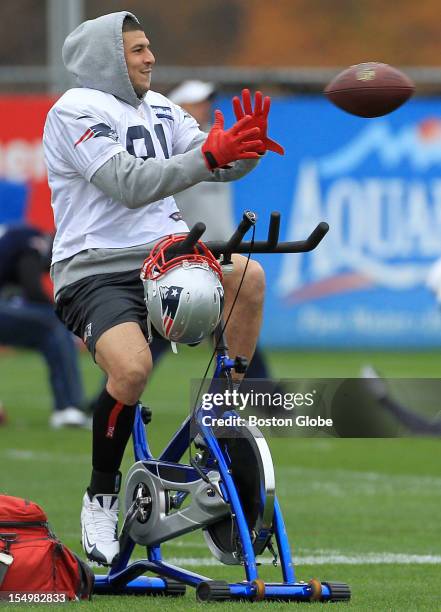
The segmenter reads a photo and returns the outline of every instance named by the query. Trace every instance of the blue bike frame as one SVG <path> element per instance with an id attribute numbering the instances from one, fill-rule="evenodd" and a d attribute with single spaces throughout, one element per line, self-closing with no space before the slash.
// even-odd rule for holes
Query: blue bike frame
<path id="1" fill-rule="evenodd" d="M 264 583 L 259 577 L 258 569 L 248 526 L 236 487 L 230 472 L 228 460 L 211 428 L 202 423 L 202 410 L 200 406 L 195 412 L 196 422 L 212 459 L 216 460 L 216 467 L 221 477 L 220 486 L 223 497 L 231 508 L 241 545 L 246 581 L 228 584 L 230 598 L 291 600 L 308 601 L 317 597 L 317 590 L 312 583 L 296 582 L 294 567 L 292 561 L 290 547 L 282 514 L 277 498 L 275 497 L 273 528 L 282 570 L 283 581 L 279 583 Z M 200 583 L 210 583 L 210 578 L 170 564 L 163 560 L 160 545 L 147 546 L 147 559 L 129 563 L 135 544 L 129 537 L 120 553 L 119 560 L 107 575 L 95 575 L 95 592 L 99 594 L 132 593 L 157 594 L 162 593 L 167 594 L 167 578 L 196 588 Z M 146 431 L 141 415 L 141 406 L 138 404 L 133 431 L 133 441 L 135 461 L 154 461 L 161 465 L 178 464 L 179 468 L 188 471 L 186 482 L 200 479 L 200 474 L 191 466 L 178 463 L 189 449 L 191 442 L 191 425 L 192 417 L 188 416 L 163 450 L 159 457 L 155 460 L 148 446 Z M 223 372 L 229 372 L 234 365 L 223 346 L 217 353 L 216 367 L 212 385 Z M 331 599 L 331 589 L 323 582 L 320 586 L 320 600 L 325 601 Z M 148 571 L 160 576 L 149 577 L 141 575 Z"/>

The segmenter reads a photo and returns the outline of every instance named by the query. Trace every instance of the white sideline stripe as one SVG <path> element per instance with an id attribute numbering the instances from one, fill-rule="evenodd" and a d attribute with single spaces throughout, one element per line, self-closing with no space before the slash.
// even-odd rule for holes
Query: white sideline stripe
<path id="1" fill-rule="evenodd" d="M 329 554 L 301 556 L 294 558 L 294 563 L 298 564 L 307 565 L 339 564 L 352 565 L 362 565 L 400 564 L 441 564 L 441 555 L 426 555 L 395 553 L 368 553 L 357 555 L 346 555 L 338 553 L 336 554 Z"/>
<path id="2" fill-rule="evenodd" d="M 378 485 L 393 485 L 398 486 L 407 485 L 423 487 L 441 487 L 441 478 L 436 476 L 426 475 L 404 474 L 396 474 L 390 473 L 361 471 L 337 468 L 338 469 L 325 469 L 291 466 L 282 466 L 278 468 L 275 465 L 276 478 L 278 474 L 293 477 L 307 476 L 311 479 L 314 478 L 334 480 L 338 479 L 343 480 L 361 481 L 365 483 L 371 483 L 373 486 Z"/>
<path id="3" fill-rule="evenodd" d="M 284 475 L 303 477 L 308 476 L 309 480 L 318 479 L 324 480 L 351 479 L 359 482 L 370 483 L 374 486 L 386 485 L 389 487 L 392 485 L 402 486 L 405 484 L 414 487 L 426 487 L 441 488 L 441 477 L 432 476 L 403 474 L 394 474 L 374 472 L 367 472 L 343 469 L 335 469 L 327 470 L 314 468 L 289 466 L 275 467 L 276 475 Z M 69 462 L 76 461 L 90 461 L 90 456 L 86 454 L 73 454 L 17 449 L 8 449 L 0 450 L 0 457 L 27 461 L 53 461 L 55 457 L 59 461 Z"/>
<path id="4" fill-rule="evenodd" d="M 189 548 L 193 549 L 196 548 L 200 548 L 206 550 L 207 550 L 207 544 L 203 542 L 190 541 L 186 541 L 188 542 L 176 540 L 178 541 L 169 540 L 171 541 L 167 541 L 164 545 L 168 547 L 179 548 Z"/>
<path id="5" fill-rule="evenodd" d="M 65 463 L 86 462 L 90 461 L 90 456 L 83 454 L 72 454 L 37 451 L 18 449 L 7 449 L 0 452 L 0 457 L 13 460 L 28 461 L 37 461 L 54 463 L 55 460 L 58 463 Z"/>
<path id="6" fill-rule="evenodd" d="M 367 553 L 358 555 L 356 554 L 347 555 L 339 553 L 334 554 L 330 552 L 329 554 L 298 556 L 293 559 L 294 565 L 323 565 L 330 564 L 353 565 L 371 565 L 394 564 L 402 564 L 406 565 L 415 564 L 426 564 L 437 565 L 441 564 L 441 555 L 426 555 L 395 553 Z M 224 564 L 212 557 L 172 557 L 170 558 L 164 558 L 164 561 L 173 565 L 192 567 L 195 566 L 219 566 Z M 268 565 L 272 564 L 272 559 L 262 559 L 258 561 L 264 565 Z"/>
<path id="7" fill-rule="evenodd" d="M 315 468 L 288 466 L 275 467 L 276 476 L 303 477 L 304 480 L 302 486 L 308 486 L 322 490 L 323 482 L 328 482 L 331 490 L 335 486 L 334 481 L 339 480 L 344 480 L 346 486 L 353 486 L 354 482 L 360 486 L 371 485 L 372 491 L 387 486 L 389 490 L 391 486 L 401 487 L 405 486 L 414 488 L 431 488 L 436 495 L 436 489 L 441 489 L 441 477 L 407 474 L 396 474 L 373 472 L 367 472 L 343 469 L 335 469 L 327 470 Z M 89 462 L 91 457 L 86 454 L 71 454 L 42 451 L 27 450 L 11 448 L 0 450 L 0 456 L 9 459 L 28 461 L 46 461 L 53 462 L 55 458 L 59 462 L 72 463 L 72 461 Z M 292 492 L 291 488 L 286 488 L 285 494 Z"/>

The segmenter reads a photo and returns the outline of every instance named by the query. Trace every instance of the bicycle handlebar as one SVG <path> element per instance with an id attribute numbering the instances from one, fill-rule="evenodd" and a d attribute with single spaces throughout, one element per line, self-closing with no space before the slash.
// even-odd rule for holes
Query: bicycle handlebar
<path id="1" fill-rule="evenodd" d="M 271 213 L 267 239 L 266 241 L 244 242 L 242 240 L 246 233 L 257 222 L 257 215 L 251 211 L 245 211 L 242 219 L 234 233 L 228 241 L 203 241 L 215 256 L 224 255 L 224 263 L 228 263 L 232 253 L 299 253 L 311 251 L 317 247 L 330 228 L 326 222 L 320 222 L 305 240 L 286 242 L 278 242 L 281 214 L 275 211 Z M 176 255 L 186 253 L 194 247 L 205 231 L 206 227 L 204 223 L 198 222 L 191 229 L 184 241 L 175 247 L 168 249 L 170 255 Z"/>

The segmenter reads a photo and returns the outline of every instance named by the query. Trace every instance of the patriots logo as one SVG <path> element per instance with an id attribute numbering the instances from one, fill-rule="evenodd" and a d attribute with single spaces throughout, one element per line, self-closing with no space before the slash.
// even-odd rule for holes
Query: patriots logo
<path id="1" fill-rule="evenodd" d="M 161 300 L 161 308 L 163 329 L 167 337 L 168 337 L 175 319 L 176 314 L 180 299 L 180 296 L 183 289 L 182 287 L 172 286 L 169 287 L 165 286 L 160 286 L 159 289 Z"/>
<path id="2" fill-rule="evenodd" d="M 116 142 L 119 140 L 117 132 L 113 129 L 104 123 L 99 123 L 88 128 L 80 138 L 74 143 L 74 148 L 78 145 L 92 138 L 101 137 L 106 137 L 111 139 Z"/>

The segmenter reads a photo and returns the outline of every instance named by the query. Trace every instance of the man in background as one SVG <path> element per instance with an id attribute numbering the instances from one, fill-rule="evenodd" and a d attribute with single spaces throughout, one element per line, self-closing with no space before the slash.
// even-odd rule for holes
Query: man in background
<path id="1" fill-rule="evenodd" d="M 372 365 L 365 365 L 361 371 L 361 375 L 365 382 L 366 387 L 370 393 L 377 401 L 380 406 L 399 423 L 405 427 L 409 433 L 418 435 L 441 436 L 441 411 L 433 417 L 428 417 L 402 403 L 397 399 L 393 395 L 389 390 L 387 382 Z M 426 286 L 433 294 L 438 305 L 441 306 L 441 259 L 437 259 L 432 265 L 429 270 L 426 280 Z"/>
<path id="2" fill-rule="evenodd" d="M 205 222 L 206 230 L 202 237 L 202 241 L 221 241 L 228 240 L 234 232 L 236 224 L 234 218 L 232 187 L 228 182 L 202 182 L 190 188 L 175 194 L 175 201 L 187 224 L 190 228 L 199 221 Z M 169 99 L 182 108 L 194 118 L 203 132 L 210 132 L 213 116 L 213 108 L 212 103 L 217 91 L 213 83 L 192 80 L 184 82 L 169 93 Z"/>
<path id="3" fill-rule="evenodd" d="M 55 315 L 53 305 L 44 288 L 44 280 L 49 268 L 52 245 L 52 237 L 26 225 L 0 225 L 0 345 L 35 350 L 41 353 L 47 364 L 49 372 L 49 378 L 54 400 L 54 408 L 50 418 L 50 424 L 52 428 L 88 426 L 88 419 L 80 407 L 83 401 L 83 387 L 79 372 L 77 351 L 72 336 Z"/>

